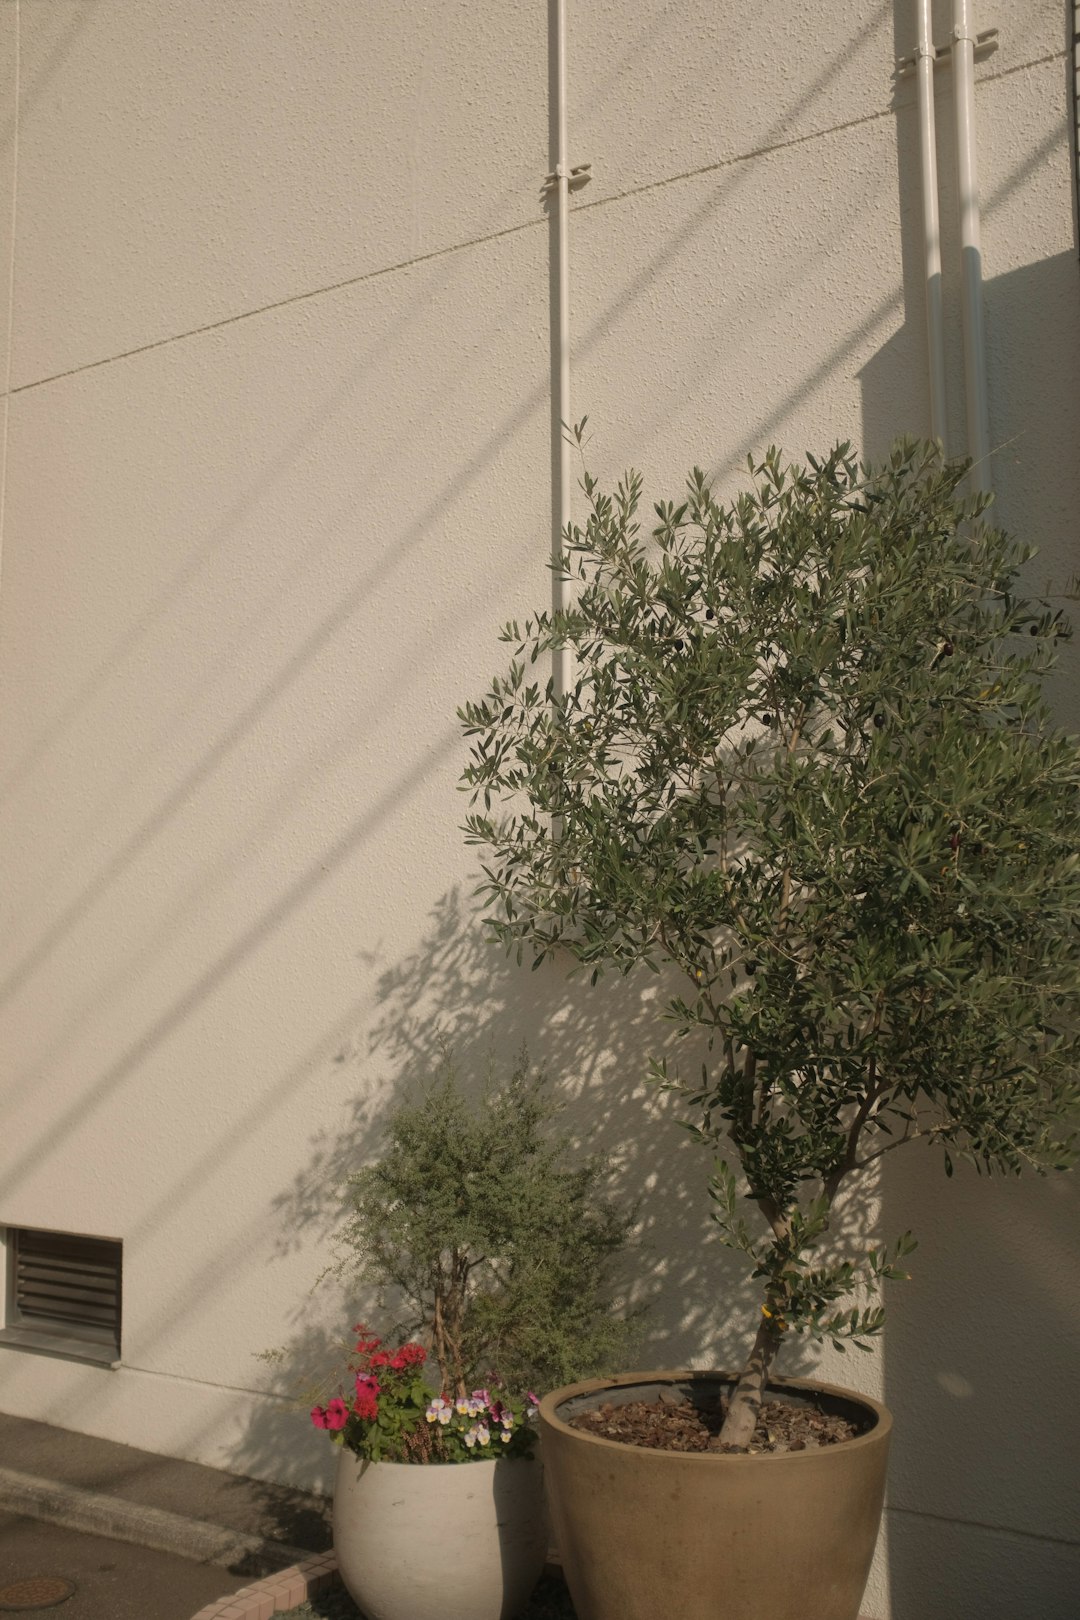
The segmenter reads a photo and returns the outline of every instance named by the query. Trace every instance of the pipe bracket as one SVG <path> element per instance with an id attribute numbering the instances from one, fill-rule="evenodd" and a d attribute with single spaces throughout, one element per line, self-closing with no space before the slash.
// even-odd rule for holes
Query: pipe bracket
<path id="1" fill-rule="evenodd" d="M 557 164 L 554 170 L 546 175 L 541 187 L 541 196 L 546 199 L 557 190 L 561 181 L 566 180 L 569 192 L 580 190 L 592 180 L 591 163 L 586 163 L 570 168 L 562 164 Z"/>
<path id="2" fill-rule="evenodd" d="M 983 61 L 999 49 L 999 28 L 985 29 L 973 35 L 959 27 L 952 31 L 948 44 L 937 46 L 918 45 L 914 51 L 897 59 L 897 78 L 909 77 L 915 70 L 920 59 L 926 56 L 930 56 L 935 67 L 951 67 L 951 56 L 954 41 L 969 40 L 973 43 L 975 61 Z"/>

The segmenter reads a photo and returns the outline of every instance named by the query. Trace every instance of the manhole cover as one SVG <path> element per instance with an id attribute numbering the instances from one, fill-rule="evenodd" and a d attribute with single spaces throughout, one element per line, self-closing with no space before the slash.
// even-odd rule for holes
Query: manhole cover
<path id="1" fill-rule="evenodd" d="M 75 1592 L 75 1585 L 71 1581 L 55 1577 L 37 1577 L 9 1584 L 0 1589 L 0 1611 L 26 1611 L 53 1607 L 63 1602 Z"/>

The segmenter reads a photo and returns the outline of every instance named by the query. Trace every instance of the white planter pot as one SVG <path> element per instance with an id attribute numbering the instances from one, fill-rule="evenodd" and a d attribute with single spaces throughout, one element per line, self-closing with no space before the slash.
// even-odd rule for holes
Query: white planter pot
<path id="1" fill-rule="evenodd" d="M 457 1464 L 413 1465 L 388 1462 L 368 1463 L 343 1447 L 339 1461 L 333 1505 L 334 1546 L 341 1576 L 351 1596 L 368 1620 L 511 1620 L 524 1606 L 545 1563 L 547 1542 L 540 1460 L 504 1459 Z"/>

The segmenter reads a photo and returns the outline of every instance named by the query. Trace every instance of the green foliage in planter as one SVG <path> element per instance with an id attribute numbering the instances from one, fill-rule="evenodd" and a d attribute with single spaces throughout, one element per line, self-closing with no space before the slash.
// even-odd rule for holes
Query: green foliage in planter
<path id="1" fill-rule="evenodd" d="M 409 1313 L 394 1331 L 422 1336 L 438 1362 L 444 1390 L 461 1395 L 490 1381 L 512 1390 L 542 1390 L 613 1368 L 627 1347 L 631 1324 L 612 1315 L 607 1283 L 613 1259 L 628 1240 L 634 1217 L 602 1194 L 606 1167 L 597 1157 L 569 1163 L 567 1137 L 547 1129 L 556 1110 L 542 1076 L 530 1072 L 524 1053 L 506 1084 L 488 1086 L 476 1104 L 469 1104 L 448 1057 L 435 1083 L 393 1114 L 379 1161 L 350 1176 L 346 1191 L 351 1214 L 343 1231 L 339 1272 L 399 1293 Z"/>
<path id="2" fill-rule="evenodd" d="M 568 531 L 562 565 L 573 605 L 505 628 L 515 661 L 485 699 L 460 711 L 474 750 L 465 780 L 481 808 L 467 818 L 467 839 L 487 850 L 483 888 L 492 932 L 509 948 L 541 960 L 565 949 L 588 970 L 676 967 L 685 977 L 665 1009 L 679 1034 L 705 1036 L 708 1057 L 693 1083 L 655 1063 L 658 1079 L 686 1093 L 691 1135 L 720 1155 L 712 1188 L 716 1220 L 763 1286 L 762 1316 L 725 1437 L 741 1445 L 774 1354 L 789 1330 L 861 1345 L 882 1326 L 875 1280 L 896 1275 L 911 1238 L 830 1264 L 820 1253 L 834 1199 L 894 1148 L 919 1138 L 986 1171 L 1064 1165 L 1077 1076 L 1080 754 L 1050 718 L 1041 689 L 1066 626 L 1059 615 L 1016 594 L 1018 571 L 1033 552 L 980 521 L 986 502 L 959 499 L 964 466 L 944 463 L 935 447 L 902 442 L 879 470 L 858 467 L 845 444 L 809 466 L 783 468 L 775 451 L 750 468 L 754 487 L 724 507 L 696 469 L 681 505 L 659 504 L 651 542 L 636 523 L 642 480 L 633 473 L 609 496 L 586 474 L 587 525 Z M 533 673 L 538 660 L 566 648 L 572 660 L 565 694 Z M 863 1283 L 876 1301 L 862 1310 L 844 1302 Z"/>

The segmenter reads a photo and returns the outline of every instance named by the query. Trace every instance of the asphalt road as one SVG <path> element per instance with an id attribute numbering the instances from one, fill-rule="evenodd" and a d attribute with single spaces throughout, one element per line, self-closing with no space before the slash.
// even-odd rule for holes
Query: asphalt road
<path id="1" fill-rule="evenodd" d="M 1 1592 L 12 1583 L 37 1577 L 57 1577 L 75 1583 L 75 1593 L 55 1607 L 31 1611 L 38 1620 L 163 1620 L 189 1620 L 203 1606 L 250 1583 L 252 1576 L 234 1575 L 219 1567 L 194 1563 L 174 1555 L 64 1529 L 52 1523 L 12 1514 L 0 1514 L 0 1620 L 6 1620 Z"/>

